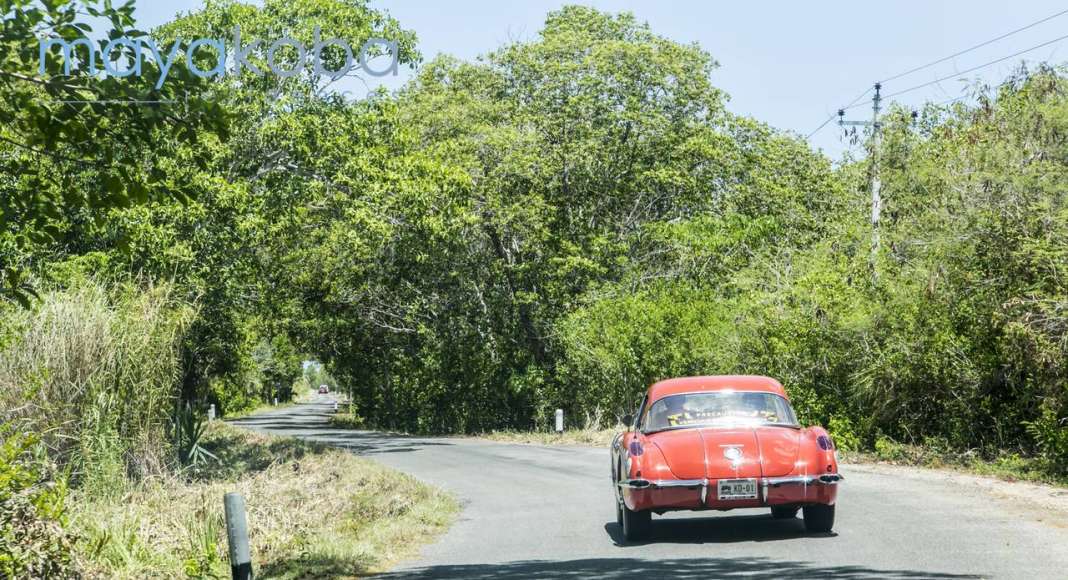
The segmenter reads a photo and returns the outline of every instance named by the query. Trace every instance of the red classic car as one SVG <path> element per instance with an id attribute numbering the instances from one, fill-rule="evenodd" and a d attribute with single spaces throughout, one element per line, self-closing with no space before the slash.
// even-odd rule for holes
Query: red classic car
<path id="1" fill-rule="evenodd" d="M 677 510 L 728 510 L 738 508 L 770 508 L 773 518 L 793 519 L 801 508 L 805 527 L 810 532 L 829 532 L 833 526 L 839 473 L 833 443 L 823 427 L 800 427 L 783 386 L 772 378 L 757 376 L 706 376 L 668 379 L 651 386 L 639 406 L 636 417 L 623 419 L 629 429 L 615 438 L 611 446 L 612 472 L 618 520 L 628 541 L 646 538 L 651 528 L 651 514 Z"/>

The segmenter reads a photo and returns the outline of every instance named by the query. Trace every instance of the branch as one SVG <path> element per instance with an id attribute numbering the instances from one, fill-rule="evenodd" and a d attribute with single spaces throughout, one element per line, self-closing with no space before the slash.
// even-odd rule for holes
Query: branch
<path id="1" fill-rule="evenodd" d="M 27 145 L 0 135 L 0 141 L 4 141 L 16 147 L 36 153 L 67 161 L 84 165 L 96 162 L 98 160 L 90 159 L 81 159 L 67 156 L 54 152 L 50 152 Z"/>

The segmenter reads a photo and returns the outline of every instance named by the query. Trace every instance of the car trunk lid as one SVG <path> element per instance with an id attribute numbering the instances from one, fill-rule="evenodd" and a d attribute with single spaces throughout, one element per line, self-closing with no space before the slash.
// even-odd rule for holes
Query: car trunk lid
<path id="1" fill-rule="evenodd" d="M 650 435 L 649 440 L 659 448 L 673 474 L 680 479 L 710 479 L 763 477 L 774 477 L 791 473 L 797 459 L 800 433 L 797 429 L 781 427 L 695 427 L 691 428 L 661 431 Z"/>
<path id="2" fill-rule="evenodd" d="M 759 477 L 761 473 L 758 457 L 757 440 L 752 429 L 714 428 L 687 428 L 656 433 L 651 438 L 661 451 L 673 474 L 680 479 L 712 479 L 736 477 Z M 740 461 L 732 461 L 733 454 L 739 454 Z"/>

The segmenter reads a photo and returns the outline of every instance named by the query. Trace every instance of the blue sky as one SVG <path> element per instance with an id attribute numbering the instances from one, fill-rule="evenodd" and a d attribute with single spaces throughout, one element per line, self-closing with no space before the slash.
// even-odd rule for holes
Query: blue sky
<path id="1" fill-rule="evenodd" d="M 874 82 L 959 51 L 1068 8 L 1063 2 L 1040 0 L 1009 2 L 985 0 L 902 0 L 880 3 L 813 0 L 806 2 L 693 2 L 685 1 L 587 0 L 583 1 L 535 0 L 508 2 L 501 0 L 376 0 L 371 4 L 392 14 L 407 28 L 415 29 L 425 59 L 442 52 L 470 60 L 507 42 L 535 38 L 547 12 L 566 4 L 584 4 L 608 11 L 629 11 L 650 24 L 654 31 L 679 42 L 696 42 L 720 63 L 712 81 L 731 95 L 730 110 L 805 135 Z M 944 77 L 1068 34 L 1068 14 L 921 72 L 885 84 L 885 94 Z M 1068 60 L 1068 39 L 966 76 L 994 83 L 1004 78 L 1024 58 L 1031 62 Z M 138 18 L 144 27 L 156 26 L 179 12 L 197 9 L 200 0 L 138 0 Z M 927 100 L 943 101 L 959 96 L 964 84 L 954 78 L 901 96 L 898 101 L 913 107 Z M 837 159 L 847 148 L 833 122 L 815 135 L 810 142 Z M 853 118 L 870 117 L 870 107 L 851 110 Z M 401 78 L 388 80 L 387 86 L 397 86 L 408 74 L 403 69 Z"/>

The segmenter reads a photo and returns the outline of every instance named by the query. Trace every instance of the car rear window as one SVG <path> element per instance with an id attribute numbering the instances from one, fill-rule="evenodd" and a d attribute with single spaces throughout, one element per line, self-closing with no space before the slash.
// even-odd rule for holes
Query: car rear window
<path id="1" fill-rule="evenodd" d="M 658 400 L 650 407 L 645 419 L 643 430 L 650 431 L 701 425 L 740 424 L 770 424 L 792 426 L 798 426 L 796 416 L 788 401 L 775 393 L 731 391 L 725 390 L 671 395 Z"/>

